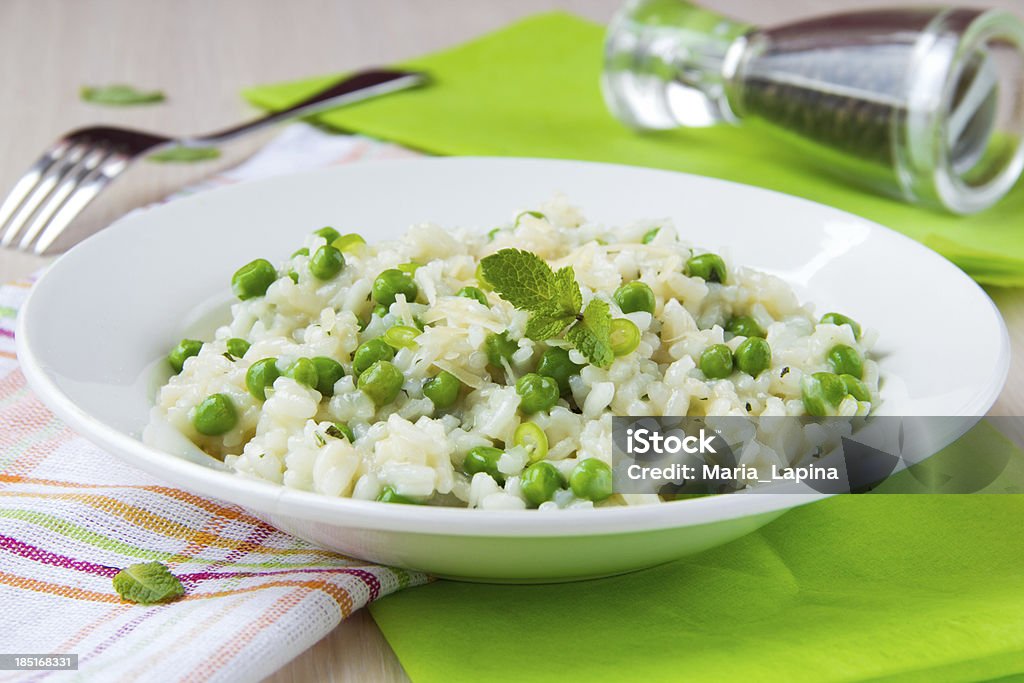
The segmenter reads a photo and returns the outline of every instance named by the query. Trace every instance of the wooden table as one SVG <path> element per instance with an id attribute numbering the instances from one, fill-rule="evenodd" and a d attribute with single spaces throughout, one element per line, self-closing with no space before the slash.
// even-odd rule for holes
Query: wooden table
<path id="1" fill-rule="evenodd" d="M 141 2 L 137 0 L 6 0 L 0 4 L 0 90 L 6 95 L 0 118 L 0 188 L 9 188 L 35 157 L 63 131 L 101 122 L 166 132 L 201 132 L 232 124 L 251 114 L 237 94 L 244 86 L 397 61 L 460 42 L 534 12 L 560 8 L 605 22 L 619 4 L 619 0 L 450 0 L 439 4 L 410 0 L 289 0 L 179 0 L 175 2 Z M 268 679 L 272 681 L 399 681 L 408 679 L 367 611 L 359 611 L 318 644 Z M 134 207 L 156 200 L 186 183 L 237 161 L 261 144 L 256 139 L 233 149 L 219 162 L 194 166 L 145 166 L 128 173 L 78 220 L 76 233 L 87 233 Z M 1010 327 L 1015 358 L 1009 381 L 993 412 L 999 414 L 1024 415 L 1024 289 L 989 289 Z M 814 13 L 863 5 L 859 0 L 703 0 L 705 6 L 753 23 L 774 23 Z M 162 89 L 170 96 L 165 105 L 123 109 L 99 108 L 80 102 L 77 90 L 83 85 L 119 82 Z M 49 259 L 0 250 L 0 282 L 22 277 L 44 265 Z M 1002 7 L 1024 13 L 1018 0 L 958 0 L 959 4 Z M 906 0 L 906 4 L 929 4 L 929 0 Z"/>

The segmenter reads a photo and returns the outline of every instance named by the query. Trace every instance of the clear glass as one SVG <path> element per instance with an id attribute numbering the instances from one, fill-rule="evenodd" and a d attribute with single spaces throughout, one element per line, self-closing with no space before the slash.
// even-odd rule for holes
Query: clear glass
<path id="1" fill-rule="evenodd" d="M 608 29 L 603 87 L 611 112 L 630 126 L 643 129 L 735 123 L 762 127 L 804 146 L 824 167 L 899 198 L 964 214 L 981 210 L 997 202 L 1017 182 L 1024 160 L 1024 24 L 1003 12 L 957 9 L 877 10 L 833 15 L 771 28 L 756 28 L 733 22 L 681 0 L 635 0 L 627 4 Z"/>

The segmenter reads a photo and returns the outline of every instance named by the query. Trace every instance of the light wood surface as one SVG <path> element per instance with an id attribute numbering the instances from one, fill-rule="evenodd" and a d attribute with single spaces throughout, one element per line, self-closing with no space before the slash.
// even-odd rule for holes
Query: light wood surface
<path id="1" fill-rule="evenodd" d="M 616 0 L 376 0 L 372 2 L 353 0 L 177 0 L 5 0 L 0 3 L 0 90 L 6 95 L 0 117 L 0 193 L 5 192 L 45 147 L 63 132 L 79 126 L 106 123 L 172 133 L 202 132 L 237 122 L 251 114 L 237 94 L 245 86 L 397 61 L 460 42 L 534 12 L 559 8 L 605 22 L 620 3 Z M 399 662 L 366 611 L 360 611 L 308 651 L 268 679 L 274 683 L 321 681 L 407 681 Z M 261 143 L 257 138 L 232 149 L 219 162 L 190 166 L 141 165 L 116 183 L 76 223 L 74 234 L 86 234 L 130 209 L 155 200 L 219 167 L 233 164 Z M 704 0 L 703 5 L 752 23 L 774 23 L 810 14 L 863 6 L 863 0 Z M 992 413 L 1022 415 L 1024 402 L 1024 290 L 989 290 L 1010 327 L 1015 358 L 1009 381 Z M 170 98 L 164 105 L 123 109 L 97 108 L 78 100 L 80 86 L 119 82 L 163 89 Z M 23 277 L 50 260 L 0 249 L 0 282 Z M 958 0 L 961 5 L 998 6 L 1024 14 L 1020 0 Z M 929 0 L 909 0 L 900 4 L 930 4 Z"/>

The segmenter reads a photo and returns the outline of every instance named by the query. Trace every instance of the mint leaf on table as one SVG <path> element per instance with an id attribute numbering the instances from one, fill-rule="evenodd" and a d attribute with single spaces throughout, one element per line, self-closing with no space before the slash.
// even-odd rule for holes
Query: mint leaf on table
<path id="1" fill-rule="evenodd" d="M 568 339 L 593 365 L 603 368 L 608 367 L 615 358 L 610 343 L 611 317 L 608 302 L 595 298 L 589 302 L 581 320 L 571 327 L 566 335 Z"/>
<path id="2" fill-rule="evenodd" d="M 170 601 L 184 595 L 184 588 L 178 578 L 174 576 L 166 566 L 157 561 L 130 565 L 113 576 L 113 587 L 124 601 L 145 605 L 151 605 Z"/>
<path id="3" fill-rule="evenodd" d="M 158 90 L 139 90 L 132 86 L 123 84 L 116 84 L 107 86 L 83 86 L 80 90 L 80 96 L 82 100 L 90 103 L 111 106 L 130 106 L 159 103 L 166 99 L 165 93 Z"/>
<path id="4" fill-rule="evenodd" d="M 528 251 L 513 249 L 504 249 L 481 260 L 484 278 L 501 297 L 519 309 L 528 311 L 530 315 L 525 332 L 527 337 L 536 341 L 542 341 L 559 335 L 568 328 L 567 337 L 590 362 L 600 367 L 608 367 L 614 358 L 609 341 L 611 321 L 610 308 L 606 302 L 594 298 L 581 315 L 582 295 L 572 267 L 565 267 L 555 272 L 543 259 Z"/>
<path id="5" fill-rule="evenodd" d="M 168 148 L 150 155 L 147 158 L 148 161 L 160 163 L 192 163 L 220 158 L 220 152 L 218 148 L 212 147 L 194 147 L 179 146 Z"/>

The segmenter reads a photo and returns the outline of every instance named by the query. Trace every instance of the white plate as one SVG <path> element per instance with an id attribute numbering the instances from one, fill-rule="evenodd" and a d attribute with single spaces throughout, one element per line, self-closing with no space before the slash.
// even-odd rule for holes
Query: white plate
<path id="1" fill-rule="evenodd" d="M 657 564 L 731 540 L 818 496 L 774 495 L 721 496 L 653 506 L 544 513 L 403 506 L 325 497 L 234 476 L 211 458 L 181 457 L 152 448 L 139 441 L 154 391 L 154 368 L 185 331 L 200 326 L 211 301 L 226 301 L 233 270 L 255 257 L 282 258 L 312 229 L 329 224 L 376 239 L 398 237 L 411 223 L 430 220 L 446 226 L 489 227 L 561 191 L 593 220 L 610 224 L 670 216 L 685 238 L 708 248 L 726 250 L 737 263 L 774 272 L 793 284 L 802 300 L 816 302 L 818 312 L 837 309 L 880 332 L 879 354 L 883 377 L 881 413 L 896 415 L 983 415 L 996 399 L 1009 369 L 1009 340 L 1000 315 L 984 292 L 955 266 L 918 243 L 861 218 L 789 196 L 712 179 L 641 168 L 552 160 L 455 158 L 364 163 L 226 188 L 183 199 L 124 219 L 63 255 L 35 286 L 19 320 L 17 343 L 23 370 L 42 400 L 74 429 L 128 462 L 185 489 L 242 505 L 274 525 L 332 549 L 371 560 L 462 578 L 505 581 L 556 580 L 609 574 Z"/>

